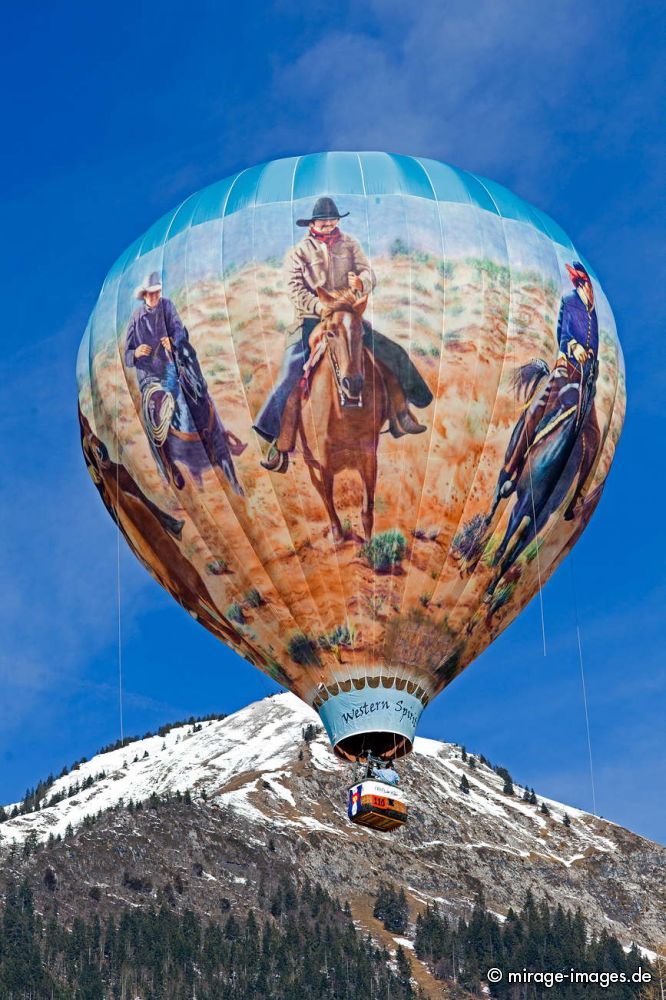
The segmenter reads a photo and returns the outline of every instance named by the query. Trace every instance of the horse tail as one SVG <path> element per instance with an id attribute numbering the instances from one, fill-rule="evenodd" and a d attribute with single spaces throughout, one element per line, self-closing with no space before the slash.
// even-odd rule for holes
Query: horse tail
<path id="1" fill-rule="evenodd" d="M 550 374 L 550 368 L 545 360 L 539 358 L 535 358 L 516 369 L 511 381 L 511 386 L 518 398 L 527 399 L 532 395 L 540 381 Z"/>

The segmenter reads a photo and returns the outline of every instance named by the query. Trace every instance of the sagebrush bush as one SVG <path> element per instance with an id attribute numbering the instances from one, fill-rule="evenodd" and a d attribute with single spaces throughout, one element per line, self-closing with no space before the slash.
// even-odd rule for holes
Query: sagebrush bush
<path id="1" fill-rule="evenodd" d="M 296 633 L 289 641 L 288 648 L 289 654 L 294 661 L 301 665 L 315 665 L 319 663 L 319 658 L 315 642 L 303 633 Z"/>
<path id="2" fill-rule="evenodd" d="M 362 554 L 376 572 L 388 572 L 402 561 L 405 556 L 407 543 L 403 534 L 398 529 L 392 529 L 373 536 L 362 548 Z"/>
<path id="3" fill-rule="evenodd" d="M 245 597 L 246 603 L 253 608 L 257 608 L 265 604 L 265 601 L 258 589 L 253 587 L 246 593 Z"/>
<path id="4" fill-rule="evenodd" d="M 242 605 L 237 602 L 233 602 L 227 609 L 226 614 L 226 618 L 239 624 L 244 624 L 245 618 Z"/>
<path id="5" fill-rule="evenodd" d="M 346 623 L 341 625 L 337 625 L 331 632 L 320 637 L 319 644 L 323 649 L 328 649 L 339 646 L 352 646 L 354 642 L 356 631 L 355 627 Z"/>

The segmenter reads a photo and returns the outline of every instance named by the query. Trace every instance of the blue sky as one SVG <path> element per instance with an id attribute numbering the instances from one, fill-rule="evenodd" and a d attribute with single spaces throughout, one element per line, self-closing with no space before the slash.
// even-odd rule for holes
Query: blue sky
<path id="1" fill-rule="evenodd" d="M 6 102 L 1 177 L 5 329 L 0 406 L 3 433 L 0 700 L 0 802 L 16 799 L 31 782 L 118 737 L 115 530 L 86 474 L 77 443 L 75 367 L 78 343 L 106 272 L 123 248 L 187 194 L 244 166 L 279 156 L 328 149 L 380 149 L 433 157 L 497 180 L 554 216 L 591 261 L 613 306 L 627 365 L 628 411 L 625 429 L 604 497 L 573 558 L 584 651 L 598 812 L 647 836 L 665 841 L 664 784 L 665 605 L 664 438 L 663 256 L 661 246 L 664 159 L 659 110 L 664 98 L 659 45 L 664 26 L 659 4 L 498 3 L 382 2 L 297 5 L 251 1 L 244 4 L 71 5 L 13 12 L 0 79 Z M 538 601 L 426 711 L 421 734 L 466 743 L 542 793 L 589 809 L 591 793 L 575 626 L 572 560 L 567 560 L 543 593 L 549 655 L 543 658 Z M 192 713 L 230 711 L 275 689 L 272 684 L 197 627 L 121 548 L 126 732 L 138 733 Z"/>

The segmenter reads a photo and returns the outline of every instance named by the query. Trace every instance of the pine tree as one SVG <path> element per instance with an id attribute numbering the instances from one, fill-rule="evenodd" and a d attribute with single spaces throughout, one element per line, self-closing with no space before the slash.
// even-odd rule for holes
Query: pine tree
<path id="1" fill-rule="evenodd" d="M 465 774 L 463 774 L 460 781 L 459 785 L 459 789 L 465 794 L 469 794 L 470 790 L 470 785 L 468 780 Z"/>
<path id="2" fill-rule="evenodd" d="M 412 972 L 411 965 L 407 956 L 402 946 L 398 946 L 396 954 L 396 961 L 399 979 L 404 990 L 404 996 L 410 998 L 414 996 L 411 982 Z"/>
<path id="3" fill-rule="evenodd" d="M 372 916 L 383 922 L 385 928 L 393 933 L 403 933 L 407 928 L 409 913 L 409 908 L 404 889 L 397 892 L 394 886 L 382 883 L 377 894 Z"/>

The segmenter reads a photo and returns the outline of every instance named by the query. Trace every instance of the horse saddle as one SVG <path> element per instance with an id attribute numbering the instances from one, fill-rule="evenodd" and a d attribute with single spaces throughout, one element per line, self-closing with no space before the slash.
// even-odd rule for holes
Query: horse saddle
<path id="1" fill-rule="evenodd" d="M 303 374 L 300 384 L 303 398 L 307 398 L 309 394 L 310 379 L 313 372 L 326 352 L 327 348 L 326 336 L 320 325 L 317 325 L 311 333 L 308 341 L 310 350 L 309 356 L 303 367 Z"/>

